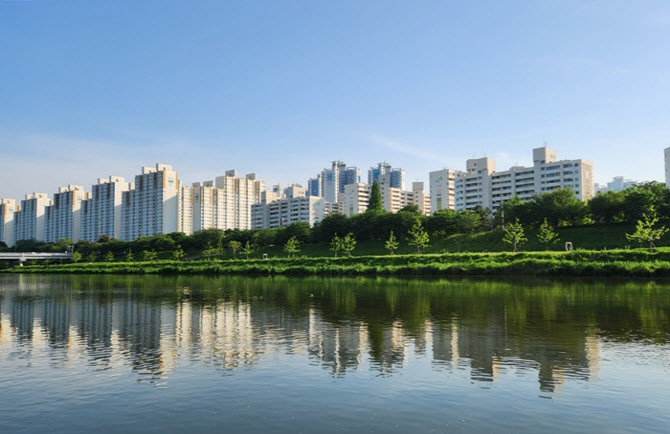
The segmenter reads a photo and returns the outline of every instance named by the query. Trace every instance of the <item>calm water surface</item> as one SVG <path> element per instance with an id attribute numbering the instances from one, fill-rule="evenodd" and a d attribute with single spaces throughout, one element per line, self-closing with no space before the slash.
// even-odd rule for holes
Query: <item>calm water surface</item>
<path id="1" fill-rule="evenodd" d="M 417 280 L 345 278 L 231 278 L 131 276 L 62 276 L 0 275 L 0 432 L 292 432 L 670 432 L 670 282 L 564 280 Z"/>

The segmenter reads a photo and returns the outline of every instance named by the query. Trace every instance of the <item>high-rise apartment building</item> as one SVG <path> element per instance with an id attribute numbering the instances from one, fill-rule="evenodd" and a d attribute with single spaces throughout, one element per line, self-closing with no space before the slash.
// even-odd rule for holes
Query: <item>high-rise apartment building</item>
<path id="1" fill-rule="evenodd" d="M 322 196 L 321 186 L 322 182 L 322 175 L 318 174 L 315 178 L 309 178 L 307 185 L 307 196 L 315 196 L 319 197 Z"/>
<path id="2" fill-rule="evenodd" d="M 224 197 L 225 205 L 223 219 L 219 218 L 220 229 L 240 229 L 244 230 L 251 229 L 251 206 L 261 201 L 261 194 L 265 189 L 265 182 L 257 180 L 254 173 L 247 174 L 244 178 L 237 177 L 235 170 L 229 170 L 222 176 L 215 178 L 215 187 L 219 188 L 224 190 Z"/>
<path id="3" fill-rule="evenodd" d="M 415 205 L 424 216 L 430 213 L 430 196 L 424 193 L 424 187 L 422 182 L 414 182 L 412 186 L 412 191 L 405 191 L 398 188 L 392 187 L 391 178 L 391 173 L 387 173 L 380 176 L 378 181 L 379 183 L 383 209 L 389 212 L 396 212 L 408 205 Z"/>
<path id="4" fill-rule="evenodd" d="M 431 205 L 430 210 L 432 214 L 443 209 L 456 209 L 456 179 L 460 176 L 464 175 L 464 172 L 448 169 L 437 170 L 429 173 L 430 199 Z"/>
<path id="5" fill-rule="evenodd" d="M 626 179 L 622 176 L 616 176 L 605 185 L 594 184 L 594 190 L 596 193 L 601 192 L 606 192 L 610 191 L 619 192 L 638 184 L 638 182 L 630 179 Z"/>
<path id="6" fill-rule="evenodd" d="M 69 186 L 60 187 L 58 192 L 54 194 L 52 204 L 45 209 L 45 242 L 49 243 L 53 243 L 60 239 L 69 239 L 75 242 L 79 241 L 81 229 L 81 211 L 82 201 L 86 201 L 90 196 L 81 185 L 67 185 Z"/>
<path id="7" fill-rule="evenodd" d="M 226 171 L 224 176 L 216 177 L 215 181 L 195 182 L 192 187 L 192 227 L 194 232 L 205 229 L 214 228 L 225 230 L 232 229 L 251 229 L 252 225 L 251 205 L 261 202 L 265 189 L 265 183 L 256 179 L 255 174 L 248 174 L 243 178 L 237 176 L 234 170 Z"/>
<path id="8" fill-rule="evenodd" d="M 362 183 L 357 183 L 353 184 L 350 184 L 345 187 L 345 191 L 343 197 L 340 201 L 342 205 L 342 212 L 348 217 L 365 212 L 368 208 L 370 196 L 370 185 Z"/>
<path id="9" fill-rule="evenodd" d="M 190 236 L 193 232 L 193 213 L 194 209 L 193 194 L 194 188 L 192 187 L 180 185 L 178 192 L 178 226 L 177 231 Z"/>
<path id="10" fill-rule="evenodd" d="M 333 161 L 330 169 L 325 169 L 315 178 L 310 179 L 308 184 L 309 194 L 314 196 L 317 189 L 317 185 L 314 185 L 315 179 L 318 180 L 318 189 L 320 196 L 324 197 L 327 201 L 333 203 L 338 201 L 345 190 L 346 185 L 354 184 L 360 182 L 360 170 L 356 167 L 347 167 L 346 164 L 340 161 Z"/>
<path id="11" fill-rule="evenodd" d="M 268 203 L 260 203 L 252 205 L 252 229 L 272 228 L 273 229 L 287 226 L 296 222 L 304 222 L 312 226 L 319 223 L 326 215 L 336 212 L 340 212 L 340 205 L 335 203 L 331 203 L 320 197 L 302 195 L 298 196 L 285 197 Z"/>
<path id="12" fill-rule="evenodd" d="M 18 209 L 15 199 L 0 199 L 0 242 L 4 242 L 8 246 L 12 247 L 15 243 L 15 232 L 16 216 Z"/>
<path id="13" fill-rule="evenodd" d="M 380 176 L 387 174 L 390 175 L 389 181 L 392 188 L 397 188 L 401 190 L 405 190 L 405 171 L 400 168 L 393 168 L 389 163 L 384 162 L 378 163 L 377 167 L 371 167 L 368 171 L 368 184 L 372 185 L 375 182 L 380 182 Z"/>
<path id="14" fill-rule="evenodd" d="M 37 193 L 27 194 L 24 200 L 21 201 L 20 211 L 15 216 L 16 220 L 15 227 L 15 241 L 28 240 L 45 241 L 45 210 L 47 206 L 51 205 L 51 201 L 48 197 L 47 193 Z"/>
<path id="15" fill-rule="evenodd" d="M 587 200 L 594 196 L 593 171 L 593 163 L 583 160 L 557 160 L 556 151 L 547 147 L 533 149 L 533 167 L 518 166 L 497 173 L 494 159 L 489 158 L 469 159 L 466 163 L 466 171 L 462 172 L 445 169 L 431 173 L 431 209 L 433 213 L 441 209 L 470 209 L 480 206 L 495 211 L 507 200 L 515 196 L 523 200 L 531 199 L 535 194 L 540 194 L 561 188 L 571 188 L 578 199 Z"/>
<path id="16" fill-rule="evenodd" d="M 89 199 L 82 202 L 81 207 L 81 226 L 80 239 L 92 241 L 97 241 L 102 235 L 106 235 L 112 238 L 121 239 L 122 235 L 122 217 L 123 193 L 133 189 L 135 185 L 125 182 L 123 177 L 115 176 L 111 176 L 107 178 L 99 178 L 98 183 L 92 186 L 91 194 Z"/>
<path id="17" fill-rule="evenodd" d="M 171 165 L 157 164 L 155 168 L 143 167 L 142 173 L 135 177 L 135 189 L 122 193 L 122 240 L 134 240 L 142 236 L 151 236 L 157 234 L 166 234 L 178 231 L 178 198 L 179 184 L 178 173 L 172 170 Z"/>

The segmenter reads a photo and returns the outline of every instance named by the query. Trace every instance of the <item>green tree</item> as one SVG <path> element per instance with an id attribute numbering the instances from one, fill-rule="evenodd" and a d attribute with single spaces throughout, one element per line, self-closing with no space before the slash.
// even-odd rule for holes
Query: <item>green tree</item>
<path id="1" fill-rule="evenodd" d="M 209 248 L 202 251 L 202 256 L 206 258 L 205 259 L 209 261 L 210 260 L 215 256 L 221 252 L 218 249 L 214 248 Z"/>
<path id="2" fill-rule="evenodd" d="M 294 258 L 296 253 L 300 252 L 300 241 L 294 236 L 289 239 L 284 246 L 284 252 L 285 250 L 288 254 L 289 259 L 290 258 Z"/>
<path id="3" fill-rule="evenodd" d="M 507 224 L 504 231 L 503 242 L 513 245 L 513 252 L 518 252 L 518 246 L 526 241 L 525 232 L 523 227 L 517 218 L 514 223 Z"/>
<path id="4" fill-rule="evenodd" d="M 109 251 L 105 254 L 104 258 L 104 262 L 113 262 L 114 260 L 114 256 L 112 252 L 110 251 Z"/>
<path id="5" fill-rule="evenodd" d="M 588 206 L 594 221 L 600 223 L 611 223 L 621 221 L 623 220 L 624 203 L 625 197 L 623 192 L 607 191 L 606 193 L 598 192 L 595 197 L 591 198 L 588 203 Z"/>
<path id="6" fill-rule="evenodd" d="M 350 257 L 352 252 L 355 248 L 357 242 L 355 237 L 353 233 L 349 232 L 341 241 L 341 247 L 344 252 Z"/>
<path id="7" fill-rule="evenodd" d="M 73 252 L 71 256 L 71 259 L 75 264 L 79 262 L 82 258 L 82 257 L 81 253 L 77 252 Z"/>
<path id="8" fill-rule="evenodd" d="M 143 260 L 147 262 L 153 262 L 157 260 L 157 254 L 155 251 L 151 250 L 144 250 L 143 253 Z"/>
<path id="9" fill-rule="evenodd" d="M 385 249 L 390 251 L 390 255 L 394 255 L 395 250 L 397 250 L 399 246 L 399 244 L 395 236 L 393 231 L 391 231 L 388 239 L 385 244 Z"/>
<path id="10" fill-rule="evenodd" d="M 238 241 L 233 240 L 228 243 L 228 246 L 232 252 L 232 253 L 234 257 L 236 256 L 236 252 L 241 248 L 242 244 Z"/>
<path id="11" fill-rule="evenodd" d="M 461 210 L 458 214 L 456 221 L 456 228 L 458 232 L 465 233 L 472 233 L 478 231 L 482 223 L 482 219 L 480 214 L 469 210 Z"/>
<path id="12" fill-rule="evenodd" d="M 370 192 L 370 196 L 367 211 L 379 211 L 383 210 L 381 193 L 379 183 L 375 181 L 372 186 Z"/>
<path id="13" fill-rule="evenodd" d="M 631 234 L 626 234 L 627 240 L 643 243 L 648 243 L 649 251 L 653 252 L 655 248 L 654 241 L 658 240 L 668 232 L 668 228 L 664 226 L 653 228 L 658 223 L 659 219 L 656 213 L 654 206 L 650 206 L 649 211 L 643 214 L 642 218 L 637 223 L 635 232 Z"/>
<path id="14" fill-rule="evenodd" d="M 553 227 L 549 225 L 547 219 L 545 218 L 538 231 L 537 236 L 539 242 L 546 245 L 545 246 L 546 251 L 549 249 L 549 245 L 557 242 L 559 238 L 558 234 Z"/>
<path id="15" fill-rule="evenodd" d="M 336 232 L 329 244 L 329 249 L 334 252 L 334 257 L 338 257 L 338 251 L 342 249 L 342 240 L 338 235 Z"/>
<path id="16" fill-rule="evenodd" d="M 90 262 L 88 263 L 92 263 L 96 261 L 97 257 L 97 256 L 96 252 L 93 252 L 93 251 L 88 254 L 87 259 Z"/>
<path id="17" fill-rule="evenodd" d="M 134 262 L 134 256 L 132 252 L 132 249 L 129 249 L 127 253 L 125 258 L 126 262 Z"/>
<path id="18" fill-rule="evenodd" d="M 417 247 L 417 254 L 421 254 L 422 250 L 426 248 L 429 244 L 429 235 L 424 229 L 420 220 L 416 219 L 415 223 L 410 230 L 408 234 L 409 238 L 408 240 L 408 244 L 413 245 Z"/>
<path id="19" fill-rule="evenodd" d="M 173 258 L 178 262 L 181 260 L 185 257 L 185 253 L 181 246 L 182 245 L 177 245 L 175 249 L 173 251 Z"/>
<path id="20" fill-rule="evenodd" d="M 250 255 L 253 254 L 254 250 L 254 246 L 248 241 L 247 240 L 245 244 L 242 248 L 241 251 L 245 256 L 245 260 L 248 260 Z"/>

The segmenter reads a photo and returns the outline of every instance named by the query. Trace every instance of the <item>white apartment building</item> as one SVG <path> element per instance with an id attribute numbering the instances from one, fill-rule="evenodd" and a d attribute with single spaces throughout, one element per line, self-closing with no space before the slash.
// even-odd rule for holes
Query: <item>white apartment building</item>
<path id="1" fill-rule="evenodd" d="M 151 236 L 157 234 L 166 234 L 178 231 L 178 198 L 179 184 L 178 173 L 172 170 L 171 165 L 157 164 L 155 168 L 147 167 L 142 167 L 142 173 L 135 177 L 135 189 L 122 193 L 122 239 L 130 241 L 143 236 Z"/>
<path id="2" fill-rule="evenodd" d="M 4 242 L 7 246 L 12 247 L 15 243 L 15 230 L 16 216 L 18 209 L 15 199 L 0 199 L 0 242 Z"/>
<path id="3" fill-rule="evenodd" d="M 664 149 L 664 153 L 665 173 L 665 183 L 666 187 L 670 188 L 670 147 Z"/>
<path id="4" fill-rule="evenodd" d="M 15 216 L 16 221 L 15 226 L 15 241 L 28 240 L 45 241 L 45 210 L 47 206 L 51 205 L 51 201 L 48 197 L 47 193 L 40 193 L 36 192 L 31 194 L 27 194 L 24 200 L 21 201 L 20 211 Z"/>
<path id="5" fill-rule="evenodd" d="M 461 176 L 465 175 L 465 172 L 448 169 L 443 169 L 436 171 L 430 172 L 429 177 L 430 200 L 431 204 L 430 208 L 431 214 L 443 209 L 456 209 L 456 179 Z"/>
<path id="6" fill-rule="evenodd" d="M 243 178 L 236 176 L 235 170 L 228 170 L 224 176 L 216 177 L 214 181 L 197 182 L 192 184 L 192 228 L 193 232 L 205 229 L 214 228 L 225 230 L 232 229 L 239 229 L 246 230 L 252 228 L 252 216 L 251 209 L 252 205 L 260 202 L 266 194 L 280 194 L 277 192 L 273 193 L 265 192 L 265 183 L 256 179 L 255 174 L 248 174 Z M 275 187 L 279 192 L 279 186 Z"/>
<path id="7" fill-rule="evenodd" d="M 596 193 L 601 192 L 605 193 L 609 191 L 618 192 L 622 191 L 638 184 L 638 182 L 630 179 L 626 179 L 622 176 L 616 176 L 605 185 L 594 184 L 594 190 Z"/>
<path id="8" fill-rule="evenodd" d="M 462 172 L 445 169 L 431 173 L 431 209 L 433 213 L 441 209 L 470 209 L 480 206 L 494 211 L 506 201 L 515 196 L 525 200 L 531 199 L 535 194 L 540 194 L 561 188 L 571 188 L 580 200 L 587 200 L 594 196 L 593 171 L 593 163 L 585 160 L 558 160 L 554 149 L 546 147 L 533 149 L 533 167 L 516 166 L 501 172 L 497 172 L 495 161 L 491 158 L 468 159 L 466 163 L 466 171 Z"/>
<path id="9" fill-rule="evenodd" d="M 416 205 L 421 213 L 425 215 L 429 214 L 430 210 L 430 196 L 423 193 L 423 182 L 414 182 L 412 191 L 404 191 L 399 188 L 391 187 L 391 172 L 380 175 L 378 179 L 379 183 L 383 209 L 389 212 L 396 212 L 408 205 Z"/>
<path id="10" fill-rule="evenodd" d="M 412 191 L 403 191 L 401 198 L 401 203 L 404 203 L 402 207 L 409 205 L 416 205 L 421 213 L 424 215 L 429 215 L 431 207 L 431 197 L 424 192 L 424 182 L 412 182 Z"/>
<path id="11" fill-rule="evenodd" d="M 225 205 L 223 215 L 220 215 L 217 227 L 224 230 L 231 229 L 237 229 L 246 230 L 251 229 L 251 206 L 261 201 L 261 194 L 265 189 L 265 182 L 257 180 L 254 173 L 247 174 L 244 178 L 237 177 L 235 170 L 229 170 L 222 176 L 215 178 L 215 187 L 225 190 L 223 198 Z"/>
<path id="12" fill-rule="evenodd" d="M 312 226 L 316 225 L 327 215 L 336 212 L 340 212 L 340 208 L 339 204 L 328 202 L 323 198 L 314 196 L 303 196 L 287 197 L 267 203 L 260 203 L 252 205 L 252 210 L 253 222 L 252 229 L 256 229 L 269 228 L 273 229 L 287 226 L 296 222 L 305 222 Z"/>
<path id="13" fill-rule="evenodd" d="M 193 232 L 193 228 L 194 198 L 193 187 L 185 186 L 180 186 L 178 192 L 178 231 L 190 236 Z"/>
<path id="14" fill-rule="evenodd" d="M 495 171 L 495 161 L 490 158 L 487 157 L 478 159 L 470 159 L 466 161 L 466 172 L 461 176 L 457 177 L 456 182 L 456 209 L 470 209 L 479 205 L 484 206 L 491 203 L 490 175 Z"/>
<path id="15" fill-rule="evenodd" d="M 96 242 L 103 234 L 116 239 L 121 239 L 122 235 L 122 217 L 123 193 L 134 189 L 134 184 L 125 182 L 124 178 L 119 176 L 111 176 L 108 178 L 99 178 L 98 183 L 92 186 L 91 194 L 89 199 L 82 202 L 81 207 L 81 226 L 80 239 Z"/>
<path id="16" fill-rule="evenodd" d="M 52 243 L 60 239 L 66 238 L 76 242 L 80 239 L 81 223 L 81 211 L 82 201 L 86 201 L 89 197 L 89 193 L 84 190 L 83 186 L 79 185 L 67 185 L 69 186 L 60 187 L 58 192 L 54 194 L 52 204 L 45 209 L 45 242 Z"/>
<path id="17" fill-rule="evenodd" d="M 343 213 L 348 217 L 365 212 L 368 208 L 370 196 L 370 185 L 362 183 L 357 183 L 346 185 L 343 197 L 340 201 L 342 205 Z"/>

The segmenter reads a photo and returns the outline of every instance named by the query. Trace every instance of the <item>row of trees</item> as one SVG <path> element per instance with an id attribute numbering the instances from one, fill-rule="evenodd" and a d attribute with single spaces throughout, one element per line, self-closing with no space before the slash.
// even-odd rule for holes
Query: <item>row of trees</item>
<path id="1" fill-rule="evenodd" d="M 517 196 L 504 203 L 502 209 L 496 216 L 496 224 L 502 224 L 503 217 L 508 221 L 514 221 L 518 219 L 522 224 L 533 227 L 539 227 L 545 219 L 553 226 L 567 226 L 597 223 L 626 223 L 633 224 L 642 219 L 645 214 L 656 213 L 666 220 L 670 217 L 670 191 L 664 184 L 657 182 L 650 182 L 634 186 L 619 192 L 609 191 L 605 193 L 599 193 L 587 202 L 577 199 L 571 189 L 558 189 L 551 192 L 536 196 L 528 201 L 522 201 Z"/>

